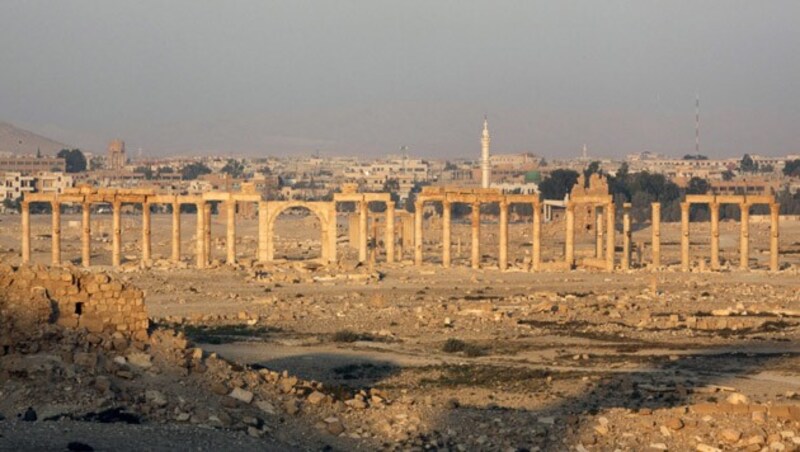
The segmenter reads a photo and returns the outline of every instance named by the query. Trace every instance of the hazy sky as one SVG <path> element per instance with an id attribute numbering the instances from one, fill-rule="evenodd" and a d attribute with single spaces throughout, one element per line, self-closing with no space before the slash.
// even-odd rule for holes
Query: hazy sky
<path id="1" fill-rule="evenodd" d="M 200 0 L 118 1 L 1 1 L 0 6 L 0 119 L 93 151 L 101 151 L 112 137 L 124 138 L 130 152 L 142 148 L 145 155 L 211 152 L 254 155 L 323 154 L 384 156 L 407 144 L 412 154 L 434 157 L 478 156 L 482 115 L 489 114 L 493 153 L 532 152 L 549 157 L 577 155 L 585 142 L 594 156 L 619 156 L 648 149 L 677 156 L 694 151 L 694 93 L 701 96 L 701 152 L 713 156 L 740 155 L 746 152 L 773 155 L 800 152 L 800 1 L 667 0 L 587 1 L 379 1 L 204 1 Z"/>

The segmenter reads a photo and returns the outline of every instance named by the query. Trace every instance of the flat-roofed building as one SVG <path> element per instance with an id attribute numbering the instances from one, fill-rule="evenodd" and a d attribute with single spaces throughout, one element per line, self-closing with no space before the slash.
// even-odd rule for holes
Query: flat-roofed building
<path id="1" fill-rule="evenodd" d="M 66 172 L 66 164 L 65 159 L 61 158 L 47 157 L 23 156 L 11 156 L 9 157 L 0 157 L 0 172 L 18 172 L 24 175 L 31 175 L 40 172 Z"/>

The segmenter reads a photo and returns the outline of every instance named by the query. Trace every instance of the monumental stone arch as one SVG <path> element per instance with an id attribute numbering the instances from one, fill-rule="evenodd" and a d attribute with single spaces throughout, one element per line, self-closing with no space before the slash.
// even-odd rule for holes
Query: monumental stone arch
<path id="1" fill-rule="evenodd" d="M 323 262 L 334 262 L 336 259 L 336 214 L 333 203 L 329 202 L 280 201 L 271 201 L 263 203 L 264 220 L 266 224 L 265 232 L 267 236 L 265 241 L 266 245 L 266 260 L 270 261 L 274 260 L 275 236 L 275 223 L 280 214 L 290 209 L 298 208 L 308 210 L 317 217 L 320 222 L 321 228 L 321 258 Z"/>

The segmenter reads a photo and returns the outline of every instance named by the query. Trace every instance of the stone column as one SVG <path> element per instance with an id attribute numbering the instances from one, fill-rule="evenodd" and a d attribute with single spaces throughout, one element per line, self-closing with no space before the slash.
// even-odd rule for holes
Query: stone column
<path id="1" fill-rule="evenodd" d="M 740 269 L 745 270 L 749 268 L 749 216 L 750 204 L 744 202 L 740 204 Z"/>
<path id="2" fill-rule="evenodd" d="M 337 239 L 338 237 L 336 204 L 332 202 L 329 209 L 328 216 L 329 217 L 328 222 L 328 262 L 333 263 L 337 262 Z"/>
<path id="3" fill-rule="evenodd" d="M 212 205 L 209 203 L 205 203 L 203 207 L 204 227 L 204 259 L 207 265 L 211 260 L 211 217 Z"/>
<path id="4" fill-rule="evenodd" d="M 196 205 L 197 216 L 196 235 L 196 266 L 200 269 L 204 268 L 206 264 L 205 253 L 205 207 L 203 202 L 198 202 Z"/>
<path id="5" fill-rule="evenodd" d="M 82 229 L 81 242 L 82 248 L 81 257 L 82 267 L 88 267 L 92 264 L 90 262 L 91 256 L 91 225 L 90 223 L 91 219 L 90 212 L 91 204 L 85 201 L 82 205 Z"/>
<path id="6" fill-rule="evenodd" d="M 566 222 L 565 245 L 565 261 L 570 270 L 574 264 L 574 214 L 575 206 L 570 201 L 566 207 L 566 211 L 565 218 Z"/>
<path id="7" fill-rule="evenodd" d="M 268 244 L 269 238 L 267 224 L 267 205 L 266 201 L 260 201 L 258 204 L 258 262 L 266 262 L 268 259 Z"/>
<path id="8" fill-rule="evenodd" d="M 661 264 L 661 254 L 660 231 L 661 207 L 660 203 L 651 203 L 651 219 L 652 241 L 651 248 L 652 246 L 652 254 L 653 268 L 658 269 Z"/>
<path id="9" fill-rule="evenodd" d="M 61 261 L 61 222 L 60 203 L 57 201 L 51 201 L 52 211 L 52 265 L 60 265 Z"/>
<path id="10" fill-rule="evenodd" d="M 142 264 L 145 266 L 149 266 L 151 259 L 151 219 L 150 204 L 145 201 L 142 205 L 142 214 L 143 212 L 142 221 Z"/>
<path id="11" fill-rule="evenodd" d="M 505 202 L 500 202 L 499 233 L 499 267 L 502 272 L 508 268 L 508 213 L 509 205 Z"/>
<path id="12" fill-rule="evenodd" d="M 401 254 L 401 259 L 405 254 L 406 250 L 410 251 L 414 249 L 414 245 L 415 243 L 414 239 L 415 225 L 414 219 L 410 216 L 404 216 L 401 223 L 403 228 L 402 236 L 403 246 L 403 251 Z"/>
<path id="13" fill-rule="evenodd" d="M 621 264 L 621 269 L 626 270 L 630 269 L 631 247 L 631 228 L 630 213 L 631 203 L 623 203 L 623 254 Z"/>
<path id="14" fill-rule="evenodd" d="M 689 219 L 690 203 L 684 202 L 680 204 L 681 210 L 681 269 L 685 272 L 690 270 L 690 246 L 689 223 Z"/>
<path id="15" fill-rule="evenodd" d="M 320 223 L 321 235 L 320 239 L 321 249 L 321 253 L 320 257 L 322 262 L 326 263 L 329 262 L 329 250 L 330 246 L 329 239 L 329 225 L 325 218 L 320 218 Z"/>
<path id="16" fill-rule="evenodd" d="M 180 203 L 174 202 L 172 205 L 172 249 L 171 258 L 173 262 L 180 262 L 181 258 L 181 231 L 180 208 Z"/>
<path id="17" fill-rule="evenodd" d="M 112 204 L 112 227 L 113 231 L 112 240 L 112 266 L 117 267 L 121 266 L 121 202 L 115 200 Z"/>
<path id="18" fill-rule="evenodd" d="M 394 202 L 390 201 L 387 204 L 385 216 L 386 221 L 385 234 L 385 242 L 386 262 L 393 262 L 396 260 L 395 251 L 395 243 L 396 239 L 395 234 L 395 209 Z"/>
<path id="19" fill-rule="evenodd" d="M 615 205 L 613 201 L 605 205 L 607 223 L 606 228 L 606 270 L 610 272 L 614 271 L 615 263 L 615 248 L 616 216 Z"/>
<path id="20" fill-rule="evenodd" d="M 720 247 L 719 216 L 719 204 L 715 202 L 709 203 L 711 222 L 711 253 L 710 266 L 712 270 L 719 270 L 720 266 L 719 251 Z"/>
<path id="21" fill-rule="evenodd" d="M 598 208 L 598 205 L 593 208 L 595 215 L 595 228 L 596 244 L 595 257 L 599 259 L 603 257 L 604 242 L 603 221 L 603 215 L 602 208 Z"/>
<path id="22" fill-rule="evenodd" d="M 367 257 L 368 221 L 368 204 L 366 200 L 361 200 L 359 204 L 359 262 L 363 263 L 367 263 Z"/>
<path id="23" fill-rule="evenodd" d="M 233 199 L 226 203 L 227 219 L 226 241 L 227 255 L 227 264 L 232 265 L 236 263 L 236 208 L 236 203 Z"/>
<path id="24" fill-rule="evenodd" d="M 771 226 L 770 245 L 770 270 L 774 272 L 779 271 L 779 214 L 780 203 L 772 203 L 770 206 Z"/>
<path id="25" fill-rule="evenodd" d="M 414 225 L 414 258 L 416 266 L 421 266 L 423 259 L 423 230 L 422 226 L 423 220 L 423 202 L 415 202 Z"/>
<path id="26" fill-rule="evenodd" d="M 347 218 L 348 218 L 348 227 L 349 247 L 352 249 L 358 249 L 359 243 L 359 216 L 356 212 L 356 214 L 349 214 Z M 358 206 L 358 204 L 355 205 Z"/>
<path id="27" fill-rule="evenodd" d="M 443 201 L 442 204 L 443 213 L 442 236 L 442 257 L 443 267 L 449 268 L 451 264 L 451 203 L 448 201 Z"/>
<path id="28" fill-rule="evenodd" d="M 533 216 L 532 220 L 533 224 L 532 241 L 532 267 L 533 271 L 541 271 L 541 235 L 542 213 L 542 207 L 540 203 L 533 203 Z"/>
<path id="29" fill-rule="evenodd" d="M 472 205 L 471 219 L 472 221 L 472 233 L 471 240 L 472 238 L 471 251 L 471 264 L 473 269 L 477 269 L 480 268 L 481 253 L 480 248 L 480 203 L 475 201 Z"/>
<path id="30" fill-rule="evenodd" d="M 21 217 L 22 239 L 22 263 L 26 264 L 30 263 L 31 257 L 31 242 L 30 219 L 30 206 L 29 202 L 23 200 L 21 204 Z"/>

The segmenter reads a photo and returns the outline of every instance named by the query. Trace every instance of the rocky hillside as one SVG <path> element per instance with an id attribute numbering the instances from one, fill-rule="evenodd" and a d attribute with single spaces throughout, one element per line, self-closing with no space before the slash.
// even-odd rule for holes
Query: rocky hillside
<path id="1" fill-rule="evenodd" d="M 5 122 L 0 122 L 0 155 L 9 152 L 16 155 L 31 155 L 36 154 L 39 149 L 43 155 L 55 155 L 59 150 L 71 147 L 68 145 L 20 128 Z"/>

